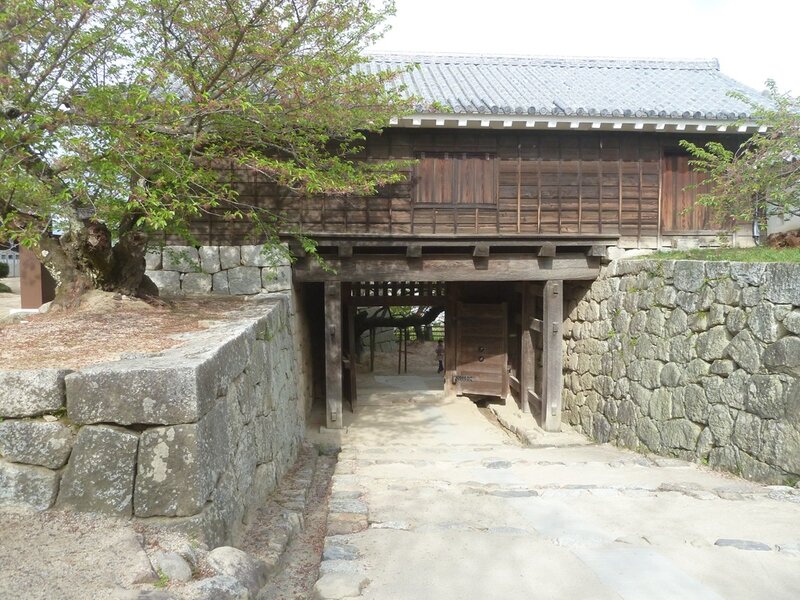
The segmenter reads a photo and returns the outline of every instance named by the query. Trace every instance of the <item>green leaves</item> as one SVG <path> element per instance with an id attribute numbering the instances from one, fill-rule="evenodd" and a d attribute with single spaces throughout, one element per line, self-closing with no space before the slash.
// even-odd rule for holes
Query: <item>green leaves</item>
<path id="1" fill-rule="evenodd" d="M 251 180 L 254 174 L 283 189 L 305 194 L 370 194 L 383 185 L 398 181 L 404 163 L 354 161 L 366 131 L 378 130 L 411 107 L 398 90 L 388 89 L 393 73 L 369 75 L 357 71 L 361 51 L 380 35 L 382 19 L 394 9 L 391 2 L 382 5 L 358 0 L 15 0 L 13 10 L 0 9 L 0 202 L 0 236 L 32 244 L 51 229 L 55 215 L 61 229 L 78 231 L 92 221 L 106 225 L 115 239 L 132 228 L 145 232 L 188 235 L 190 221 L 215 216 L 248 220 L 262 238 L 277 242 L 277 230 L 292 228 L 238 192 L 231 175 Z"/>
<path id="2" fill-rule="evenodd" d="M 800 99 L 780 93 L 774 81 L 767 81 L 771 101 L 769 105 L 759 105 L 738 94 L 733 95 L 750 106 L 753 118 L 763 131 L 755 134 L 733 152 L 717 142 L 710 142 L 702 147 L 682 140 L 681 144 L 695 158 L 691 163 L 695 169 L 706 173 L 711 189 L 709 193 L 699 195 L 698 203 L 711 207 L 720 222 L 730 226 L 736 221 L 760 221 L 763 225 L 769 215 L 789 216 L 800 215 Z"/>

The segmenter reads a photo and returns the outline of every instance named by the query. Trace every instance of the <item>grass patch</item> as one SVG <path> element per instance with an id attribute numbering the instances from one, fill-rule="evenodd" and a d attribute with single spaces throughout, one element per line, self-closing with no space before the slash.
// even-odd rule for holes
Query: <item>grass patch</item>
<path id="1" fill-rule="evenodd" d="M 757 247 L 753 248 L 714 248 L 696 249 L 681 251 L 661 251 L 649 255 L 636 257 L 640 259 L 671 260 L 680 260 L 685 259 L 692 260 L 715 261 L 748 262 L 771 262 L 800 263 L 800 248 L 782 248 Z"/>
<path id="2" fill-rule="evenodd" d="M 2 283 L 0 283 L 0 293 L 12 293 L 12 292 L 11 288 L 6 285 Z"/>

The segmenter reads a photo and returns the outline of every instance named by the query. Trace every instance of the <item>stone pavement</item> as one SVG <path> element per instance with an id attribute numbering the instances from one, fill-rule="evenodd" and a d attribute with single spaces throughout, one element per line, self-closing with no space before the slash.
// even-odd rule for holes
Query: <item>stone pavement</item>
<path id="1" fill-rule="evenodd" d="M 327 600 L 357 597 L 367 600 L 574 599 L 775 599 L 800 597 L 800 489 L 762 486 L 677 460 L 642 455 L 588 442 L 582 436 L 570 433 L 542 435 L 534 448 L 521 447 L 466 399 L 448 401 L 428 396 L 418 402 L 366 402 L 351 419 L 334 477 L 324 554 L 314 598 Z"/>

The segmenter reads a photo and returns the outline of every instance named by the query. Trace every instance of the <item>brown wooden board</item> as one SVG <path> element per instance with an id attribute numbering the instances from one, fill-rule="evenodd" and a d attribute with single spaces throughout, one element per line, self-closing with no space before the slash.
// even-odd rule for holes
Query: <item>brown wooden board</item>
<path id="1" fill-rule="evenodd" d="M 508 394 L 507 304 L 471 304 L 459 302 L 456 308 L 456 366 L 454 375 L 456 391 L 460 395 L 469 394 L 489 395 L 504 398 Z"/>

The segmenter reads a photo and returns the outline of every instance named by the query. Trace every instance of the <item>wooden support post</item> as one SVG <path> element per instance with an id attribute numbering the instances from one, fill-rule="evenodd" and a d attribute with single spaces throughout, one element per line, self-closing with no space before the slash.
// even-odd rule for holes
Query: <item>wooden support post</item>
<path id="1" fill-rule="evenodd" d="M 545 431 L 558 432 L 561 428 L 561 416 L 563 377 L 562 369 L 563 365 L 563 280 L 550 280 L 544 285 L 543 304 L 543 365 L 542 400 L 542 425 Z"/>
<path id="2" fill-rule="evenodd" d="M 375 353 L 376 337 L 375 328 L 371 327 L 369 330 L 370 356 L 370 372 L 374 372 L 374 359 Z"/>
<path id="3" fill-rule="evenodd" d="M 337 281 L 326 281 L 325 286 L 325 322 L 326 384 L 325 388 L 326 398 L 326 426 L 331 429 L 343 428 L 342 415 L 342 330 L 341 284 Z"/>
<path id="4" fill-rule="evenodd" d="M 456 384 L 452 381 L 457 369 L 456 360 L 456 333 L 457 303 L 460 293 L 460 284 L 449 282 L 445 284 L 446 288 L 445 295 L 445 350 L 444 393 L 445 397 L 456 397 Z"/>
<path id="5" fill-rule="evenodd" d="M 523 282 L 522 303 L 522 314 L 520 332 L 521 347 L 520 352 L 520 370 L 519 374 L 520 384 L 520 405 L 523 413 L 530 413 L 529 394 L 528 389 L 535 394 L 535 349 L 533 341 L 533 331 L 531 327 L 534 316 L 533 303 L 535 295 L 529 284 Z"/>
<path id="6" fill-rule="evenodd" d="M 356 336 L 355 320 L 356 314 L 356 307 L 354 301 L 351 300 L 348 304 L 347 311 L 349 370 L 348 376 L 349 390 L 349 397 L 351 408 L 351 412 L 355 413 L 357 402 L 357 375 Z"/>

